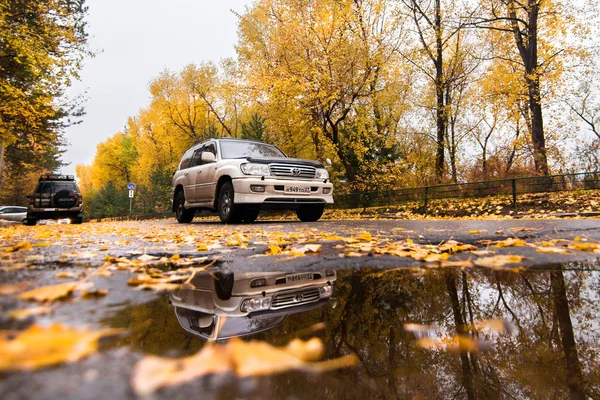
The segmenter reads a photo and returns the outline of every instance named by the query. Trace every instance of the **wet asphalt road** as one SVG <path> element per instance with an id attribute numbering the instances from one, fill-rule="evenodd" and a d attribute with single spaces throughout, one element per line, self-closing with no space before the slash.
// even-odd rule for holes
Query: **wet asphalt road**
<path id="1" fill-rule="evenodd" d="M 436 245 L 452 240 L 476 246 L 480 250 L 492 249 L 496 255 L 520 255 L 526 258 L 518 265 L 528 269 L 534 284 L 558 267 L 580 276 L 586 287 L 597 285 L 600 253 L 591 251 L 571 251 L 567 254 L 541 253 L 529 246 L 493 248 L 493 243 L 510 238 L 518 238 L 533 244 L 559 239 L 590 243 L 600 243 L 600 219 L 572 219 L 568 220 L 512 220 L 494 221 L 472 220 L 431 221 L 378 220 L 374 221 L 324 221 L 313 223 L 301 223 L 293 221 L 269 221 L 231 226 L 225 226 L 211 220 L 196 220 L 190 225 L 180 225 L 171 220 L 142 222 L 92 223 L 79 226 L 53 225 L 26 227 L 13 225 L 0 227 L 4 235 L 4 249 L 25 241 L 33 245 L 33 249 L 2 254 L 0 261 L 0 285 L 33 281 L 33 287 L 65 282 L 55 276 L 60 272 L 80 274 L 88 268 L 103 265 L 108 256 L 134 260 L 145 254 L 154 257 L 152 266 L 160 266 L 160 257 L 207 258 L 203 263 L 214 261 L 209 271 L 251 273 L 281 271 L 285 274 L 331 269 L 338 272 L 337 288 L 354 287 L 357 277 L 367 271 L 402 268 L 398 274 L 408 273 L 407 268 L 435 267 L 435 264 L 404 257 L 374 254 L 368 251 L 356 257 L 345 256 L 344 239 L 358 237 L 366 232 L 372 234 L 372 244 L 406 242 L 407 238 L 420 245 Z M 106 343 L 99 353 L 79 362 L 30 373 L 13 372 L 0 375 L 0 391 L 4 399 L 107 398 L 136 398 L 129 384 L 131 368 L 146 354 L 181 356 L 201 348 L 205 342 L 180 328 L 165 293 L 135 290 L 126 283 L 136 274 L 130 270 L 121 270 L 111 276 L 91 278 L 97 288 L 109 290 L 108 296 L 89 300 L 74 299 L 53 303 L 54 313 L 21 321 L 12 320 L 7 315 L 7 311 L 32 305 L 10 296 L 0 296 L 0 329 L 21 330 L 34 323 L 47 324 L 56 322 L 78 326 L 134 328 L 138 324 L 145 326 L 146 334 Z M 213 377 L 182 386 L 159 391 L 153 398 L 187 398 L 202 393 L 202 398 L 315 398 L 302 390 L 303 385 L 315 384 L 332 388 L 328 398 L 359 398 L 365 395 L 386 398 L 425 396 L 444 399 L 445 382 L 431 383 L 438 391 L 431 393 L 422 388 L 404 392 L 389 385 L 384 391 L 378 389 L 382 384 L 367 360 L 381 351 L 373 344 L 372 348 L 357 350 L 363 358 L 357 372 L 333 372 L 316 377 L 300 373 L 285 374 L 271 379 L 237 380 L 230 376 Z M 346 314 L 334 318 L 335 310 L 330 305 L 302 316 L 290 316 L 284 326 L 274 329 L 270 335 L 259 335 L 258 339 L 282 345 L 281 338 L 293 338 L 297 330 L 318 322 L 345 324 L 361 306 L 352 290 L 345 294 Z M 273 239 L 294 243 L 313 243 L 322 245 L 320 252 L 302 257 L 262 256 Z M 390 274 L 379 279 L 387 286 L 379 294 L 386 310 L 405 307 L 396 298 L 397 292 L 403 292 L 402 280 L 393 281 Z M 472 280 L 473 290 L 481 292 L 497 274 L 511 274 L 472 267 L 468 275 L 484 277 Z M 470 253 L 457 253 L 450 260 L 469 260 L 477 258 Z M 459 398 L 468 396 L 459 389 L 463 383 L 457 375 L 453 394 L 458 391 Z M 352 347 L 339 344 L 327 352 L 352 351 Z M 513 285 L 511 278 L 506 277 L 507 290 L 514 290 L 513 296 L 521 295 Z M 10 270 L 13 265 L 26 264 L 33 267 Z M 356 393 L 348 389 L 357 381 L 361 382 Z M 497 317 L 497 306 L 485 315 Z M 594 309 L 592 323 L 597 325 L 599 317 Z M 513 310 L 502 317 L 515 318 Z M 332 339 L 328 327 L 324 340 Z M 243 244 L 235 243 L 241 233 Z M 530 397 L 544 398 L 541 392 Z M 562 385 L 556 393 L 564 393 Z M 171 335 L 161 336 L 161 330 Z M 405 371 L 398 373 L 406 379 Z"/>

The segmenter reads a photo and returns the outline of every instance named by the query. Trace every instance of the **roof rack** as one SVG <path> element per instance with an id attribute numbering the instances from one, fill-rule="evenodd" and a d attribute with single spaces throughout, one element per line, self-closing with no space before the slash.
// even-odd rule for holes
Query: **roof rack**
<path id="1" fill-rule="evenodd" d="M 46 174 L 42 174 L 39 179 L 40 181 L 47 180 L 60 180 L 71 181 L 75 180 L 75 179 L 74 175 L 66 175 Z"/>

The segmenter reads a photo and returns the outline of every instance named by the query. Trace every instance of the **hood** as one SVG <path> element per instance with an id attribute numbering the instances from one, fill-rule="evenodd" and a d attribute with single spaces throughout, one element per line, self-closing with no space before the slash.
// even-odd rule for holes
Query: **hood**
<path id="1" fill-rule="evenodd" d="M 281 157 L 247 157 L 246 159 L 250 162 L 254 163 L 263 164 L 279 163 L 280 164 L 290 164 L 295 165 L 308 166 L 316 168 L 324 168 L 324 166 L 321 162 L 310 160 L 293 158 Z"/>

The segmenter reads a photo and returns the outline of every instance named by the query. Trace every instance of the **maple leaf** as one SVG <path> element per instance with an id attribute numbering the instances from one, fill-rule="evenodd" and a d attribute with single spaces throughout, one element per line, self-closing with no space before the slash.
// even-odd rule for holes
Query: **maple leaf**
<path id="1" fill-rule="evenodd" d="M 45 327 L 33 325 L 24 331 L 20 332 L 12 339 L 8 339 L 6 334 L 0 336 L 0 371 L 30 371 L 52 365 L 79 360 L 97 351 L 98 347 L 98 340 L 102 337 L 119 333 L 119 329 L 106 329 L 99 331 L 93 331 L 72 328 L 58 324 Z"/>

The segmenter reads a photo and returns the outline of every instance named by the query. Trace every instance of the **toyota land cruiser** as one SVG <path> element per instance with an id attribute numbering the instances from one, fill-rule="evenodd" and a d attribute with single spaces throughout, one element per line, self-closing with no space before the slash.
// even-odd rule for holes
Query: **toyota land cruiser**
<path id="1" fill-rule="evenodd" d="M 222 222 L 228 223 L 241 222 L 253 222 L 258 216 L 261 209 L 293 209 L 301 221 L 316 221 L 322 216 L 325 205 L 333 203 L 333 188 L 326 168 L 322 163 L 310 160 L 287 158 L 283 152 L 275 146 L 259 142 L 246 140 L 223 138 L 209 140 L 198 144 L 186 151 L 173 177 L 170 198 L 178 222 L 183 223 L 191 222 L 197 210 L 206 210 L 218 213 Z"/>

